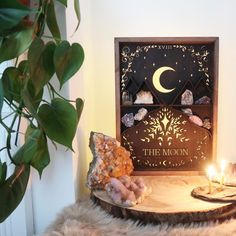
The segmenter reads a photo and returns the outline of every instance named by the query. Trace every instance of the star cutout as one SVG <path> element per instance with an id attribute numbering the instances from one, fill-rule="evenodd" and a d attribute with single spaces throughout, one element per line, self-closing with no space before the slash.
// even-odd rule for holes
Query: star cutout
<path id="1" fill-rule="evenodd" d="M 169 122 L 168 117 L 167 119 L 166 114 L 162 120 L 162 122 L 164 126 L 164 127 L 166 131 L 166 127 Z"/>

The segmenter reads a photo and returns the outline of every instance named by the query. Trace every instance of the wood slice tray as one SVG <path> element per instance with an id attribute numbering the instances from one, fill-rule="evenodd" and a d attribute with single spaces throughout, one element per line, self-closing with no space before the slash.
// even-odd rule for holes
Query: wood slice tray
<path id="1" fill-rule="evenodd" d="M 193 190 L 191 193 L 192 196 L 206 201 L 216 202 L 235 203 L 236 205 L 236 188 L 234 187 L 225 187 L 225 185 L 221 191 L 219 187 L 218 188 L 219 184 L 217 187 L 214 187 L 211 194 L 209 194 L 209 187 L 207 186 L 198 187 L 194 189 Z"/>
<path id="2" fill-rule="evenodd" d="M 197 187 L 207 185 L 207 178 L 200 176 L 146 176 L 144 178 L 145 182 L 151 186 L 153 190 L 152 194 L 147 197 L 142 203 L 135 206 L 127 208 L 116 205 L 107 195 L 105 191 L 93 191 L 91 195 L 92 199 L 106 211 L 114 216 L 129 219 L 139 220 L 143 223 L 168 223 L 172 224 L 183 223 L 199 222 L 213 220 L 222 220 L 231 217 L 236 216 L 236 203 L 229 203 L 209 202 L 194 198 L 191 195 L 192 190 Z"/>

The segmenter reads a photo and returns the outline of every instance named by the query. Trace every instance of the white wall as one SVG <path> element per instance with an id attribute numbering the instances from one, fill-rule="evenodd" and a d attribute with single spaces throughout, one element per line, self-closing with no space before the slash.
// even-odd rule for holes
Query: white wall
<path id="1" fill-rule="evenodd" d="M 219 59 L 219 94 L 218 117 L 218 158 L 224 158 L 230 161 L 236 162 L 236 152 L 235 148 L 236 132 L 236 122 L 234 122 L 236 111 L 236 94 L 235 90 L 236 86 L 235 72 L 236 50 L 234 50 L 234 44 L 236 40 L 236 32 L 234 28 L 236 24 L 236 17 L 235 13 L 236 5 L 236 0 L 229 0 L 225 1 L 219 0 L 150 0 L 80 0 L 82 18 L 82 22 L 80 26 L 79 35 L 74 36 L 72 39 L 81 42 L 85 50 L 86 59 L 78 79 L 74 79 L 70 84 L 70 91 L 72 96 L 81 95 L 81 92 L 85 99 L 85 109 L 78 137 L 80 148 L 80 155 L 78 164 L 80 176 L 80 184 L 79 191 L 83 192 L 86 171 L 91 158 L 91 154 L 88 145 L 89 132 L 92 130 L 103 132 L 110 135 L 115 136 L 115 77 L 114 54 L 114 37 L 163 37 L 167 36 L 171 37 L 180 36 L 217 36 L 220 38 Z M 74 28 L 72 19 L 67 25 L 70 32 Z M 72 16 L 72 8 L 68 10 Z"/>

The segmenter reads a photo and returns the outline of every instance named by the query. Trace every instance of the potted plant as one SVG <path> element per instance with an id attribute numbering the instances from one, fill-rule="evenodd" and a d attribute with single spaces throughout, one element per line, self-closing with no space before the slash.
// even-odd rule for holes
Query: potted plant
<path id="1" fill-rule="evenodd" d="M 67 7 L 67 0 L 38 0 L 36 5 L 32 6 L 28 5 L 29 0 L 0 0 L 0 63 L 10 60 L 14 60 L 15 65 L 5 69 L 0 80 L 0 125 L 4 127 L 7 133 L 7 138 L 4 146 L 0 147 L 0 151 L 7 150 L 8 157 L 14 167 L 14 172 L 10 173 L 8 164 L 0 161 L 0 222 L 2 222 L 11 214 L 21 201 L 24 195 L 30 174 L 30 167 L 35 168 L 41 176 L 45 167 L 49 164 L 50 158 L 48 147 L 48 140 L 51 140 L 54 144 L 59 143 L 72 150 L 72 143 L 83 107 L 83 100 L 78 98 L 74 101 L 70 101 L 60 94 L 51 82 L 52 78 L 55 74 L 60 84 L 60 89 L 78 71 L 82 64 L 84 59 L 84 54 L 83 49 L 80 44 L 76 43 L 70 45 L 68 41 L 61 39 L 59 26 L 58 26 L 54 4 L 57 2 Z M 28 122 L 28 126 L 25 132 L 25 141 L 18 151 L 13 154 L 12 147 L 13 138 L 17 140 L 19 133 L 20 121 L 25 118 Z M 2 116 L 2 108 L 4 103 L 9 106 L 10 110 L 11 124 L 9 125 L 5 122 L 7 118 Z M 78 29 L 80 18 L 78 0 L 74 0 L 75 13 L 78 19 Z M 45 25 L 50 31 L 53 37 L 47 37 L 47 43 L 44 42 L 44 36 Z M 26 59 L 20 61 L 21 54 L 27 54 Z M 50 98 L 45 99 L 44 93 L 47 89 Z"/>

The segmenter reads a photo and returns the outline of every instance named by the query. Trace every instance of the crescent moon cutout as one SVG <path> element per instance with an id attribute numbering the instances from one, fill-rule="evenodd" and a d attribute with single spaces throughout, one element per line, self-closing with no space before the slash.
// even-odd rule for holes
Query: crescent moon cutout
<path id="1" fill-rule="evenodd" d="M 168 93 L 173 92 L 171 91 L 175 90 L 175 88 L 169 89 L 167 89 L 161 85 L 160 80 L 160 76 L 166 71 L 176 71 L 172 68 L 167 66 L 162 66 L 164 67 L 161 67 L 154 72 L 153 77 L 153 84 L 157 91 L 161 92 L 162 93 Z"/>

